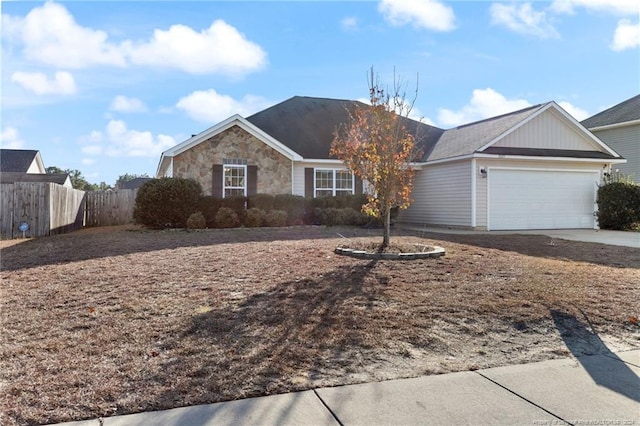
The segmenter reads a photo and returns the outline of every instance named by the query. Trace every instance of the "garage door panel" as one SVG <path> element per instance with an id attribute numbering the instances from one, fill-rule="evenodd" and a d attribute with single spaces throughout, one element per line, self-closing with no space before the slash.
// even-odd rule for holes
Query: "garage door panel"
<path id="1" fill-rule="evenodd" d="M 599 172 L 517 170 L 513 169 L 492 169 L 489 174 L 489 212 L 489 228 L 495 230 L 590 228 L 594 228 L 595 188 Z"/>

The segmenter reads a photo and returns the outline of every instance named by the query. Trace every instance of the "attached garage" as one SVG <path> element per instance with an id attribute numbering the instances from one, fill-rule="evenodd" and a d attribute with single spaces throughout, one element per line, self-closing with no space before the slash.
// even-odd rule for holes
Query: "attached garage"
<path id="1" fill-rule="evenodd" d="M 601 176 L 598 170 L 576 171 L 564 170 L 516 169 L 489 168 L 487 173 L 488 197 L 487 213 L 488 219 L 488 229 L 493 230 L 558 229 L 583 228 L 594 228 L 596 224 L 594 216 L 597 186 Z"/>

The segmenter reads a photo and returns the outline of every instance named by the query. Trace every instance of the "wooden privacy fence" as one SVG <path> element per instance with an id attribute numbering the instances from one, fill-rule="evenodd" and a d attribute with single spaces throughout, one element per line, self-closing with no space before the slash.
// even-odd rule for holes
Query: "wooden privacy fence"
<path id="1" fill-rule="evenodd" d="M 133 212 L 138 189 L 119 189 L 121 190 L 86 192 L 86 213 L 85 226 L 91 227 L 121 225 L 133 223 Z"/>
<path id="2" fill-rule="evenodd" d="M 19 229 L 20 223 L 27 223 L 30 228 L 24 233 L 24 237 L 36 237 L 69 232 L 85 227 L 109 226 L 133 223 L 133 213 L 137 189 L 87 192 L 68 188 L 54 183 L 15 182 L 15 183 L 0 185 L 0 236 L 6 239 L 22 237 L 23 233 Z"/>
<path id="3" fill-rule="evenodd" d="M 25 237 L 34 237 L 68 232 L 82 228 L 84 221 L 84 191 L 72 189 L 53 183 L 14 182 L 16 183 L 0 184 L 0 235 L 4 238 L 15 238 L 24 235 L 18 228 L 23 223 L 28 224 L 29 229 L 24 232 Z"/>

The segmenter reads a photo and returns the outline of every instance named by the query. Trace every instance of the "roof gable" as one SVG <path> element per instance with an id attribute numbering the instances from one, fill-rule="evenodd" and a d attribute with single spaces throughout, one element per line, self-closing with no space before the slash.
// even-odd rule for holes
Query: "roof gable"
<path id="1" fill-rule="evenodd" d="M 7 172 L 30 173 L 45 173 L 45 169 L 39 151 L 35 150 L 26 150 L 0 149 L 0 172 Z"/>
<path id="2" fill-rule="evenodd" d="M 640 94 L 639 94 L 590 117 L 580 123 L 587 128 L 592 129 L 600 127 L 610 126 L 622 123 L 631 122 L 640 120 Z"/>
<path id="3" fill-rule="evenodd" d="M 541 105 L 537 105 L 507 114 L 456 127 L 452 129 L 446 130 L 437 143 L 436 147 L 427 159 L 429 161 L 433 161 L 463 156 L 472 154 L 486 145 L 491 143 L 501 136 L 509 132 L 519 123 L 531 116 L 543 106 Z"/>

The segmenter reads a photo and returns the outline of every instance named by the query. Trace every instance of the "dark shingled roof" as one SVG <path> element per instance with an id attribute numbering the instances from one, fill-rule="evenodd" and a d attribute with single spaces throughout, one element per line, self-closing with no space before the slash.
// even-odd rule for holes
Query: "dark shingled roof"
<path id="1" fill-rule="evenodd" d="M 17 172 L 2 172 L 0 175 L 0 183 L 30 182 L 33 183 L 48 182 L 63 185 L 66 181 L 68 174 L 37 174 Z"/>
<path id="2" fill-rule="evenodd" d="M 363 102 L 356 101 L 295 96 L 289 99 L 248 117 L 247 120 L 306 159 L 328 159 L 330 147 L 334 137 L 334 132 L 337 126 L 348 122 L 350 113 L 357 108 L 367 106 Z M 423 151 L 423 158 L 427 157 L 434 147 L 444 130 L 412 120 L 407 120 L 407 130 L 416 135 L 418 147 Z"/>
<path id="3" fill-rule="evenodd" d="M 23 173 L 27 171 L 33 162 L 38 152 L 37 150 L 24 150 L 2 149 L 0 151 L 0 172 L 19 172 Z"/>
<path id="4" fill-rule="evenodd" d="M 120 188 L 118 189 L 136 189 L 143 185 L 145 183 L 151 180 L 153 180 L 153 178 L 143 177 L 138 177 L 120 184 Z"/>
<path id="5" fill-rule="evenodd" d="M 597 127 L 605 126 L 632 121 L 640 120 L 640 94 L 639 94 L 597 114 L 590 117 L 581 122 L 582 125 L 589 129 Z"/>
<path id="6" fill-rule="evenodd" d="M 597 151 L 570 150 L 552 149 L 530 148 L 496 147 L 492 146 L 482 151 L 482 153 L 501 155 L 505 155 L 551 157 L 589 158 L 598 159 L 613 159 L 618 157 L 616 157 L 608 153 Z"/>

